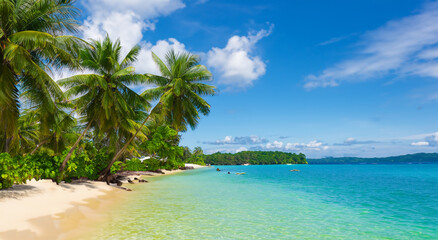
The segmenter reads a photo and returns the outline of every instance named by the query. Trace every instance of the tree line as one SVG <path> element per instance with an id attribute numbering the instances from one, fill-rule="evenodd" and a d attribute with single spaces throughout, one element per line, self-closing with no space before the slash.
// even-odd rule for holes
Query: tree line
<path id="1" fill-rule="evenodd" d="M 230 153 L 222 153 L 218 152 L 210 155 L 206 155 L 204 160 L 206 164 L 217 165 L 241 165 L 246 164 L 257 165 L 280 164 L 307 164 L 306 156 L 302 153 L 299 154 L 283 152 L 275 151 L 242 151 L 234 154 Z"/>
<path id="2" fill-rule="evenodd" d="M 74 6 L 74 0 L 0 0 L 0 173 L 0 188 L 32 178 L 49 177 L 58 181 L 73 178 L 85 177 L 103 180 L 127 159 L 138 157 L 145 154 L 153 156 L 154 163 L 167 168 L 176 168 L 182 164 L 181 159 L 185 149 L 179 146 L 180 133 L 197 126 L 200 116 L 210 113 L 210 106 L 203 97 L 215 95 L 216 89 L 207 83 L 212 80 L 212 75 L 206 67 L 200 64 L 200 57 L 187 52 L 179 53 L 170 50 L 162 60 L 152 52 L 153 59 L 160 71 L 159 75 L 136 72 L 133 66 L 141 50 L 141 46 L 135 46 L 123 56 L 120 41 L 111 39 L 108 35 L 102 40 L 83 40 L 73 35 L 79 31 L 80 10 Z M 87 72 L 55 81 L 52 73 L 66 70 L 77 72 Z M 133 90 L 137 86 L 151 88 L 139 93 Z"/>
<path id="3" fill-rule="evenodd" d="M 309 164 L 375 164 L 406 163 L 438 163 L 438 153 L 417 153 L 415 154 L 410 154 L 398 156 L 371 158 L 346 157 L 331 157 L 319 159 L 308 159 Z"/>

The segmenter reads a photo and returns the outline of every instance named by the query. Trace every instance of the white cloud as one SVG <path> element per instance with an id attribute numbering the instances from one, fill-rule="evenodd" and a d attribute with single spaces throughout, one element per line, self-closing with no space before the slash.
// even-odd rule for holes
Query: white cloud
<path id="1" fill-rule="evenodd" d="M 412 142 L 411 145 L 414 146 L 429 146 L 433 147 L 438 146 L 438 132 L 435 132 L 435 133 L 425 136 L 423 141 Z"/>
<path id="2" fill-rule="evenodd" d="M 266 73 L 266 65 L 262 60 L 260 56 L 253 56 L 251 52 L 255 49 L 255 44 L 261 39 L 271 34 L 273 28 L 272 24 L 269 30 L 261 30 L 255 34 L 250 34 L 247 36 L 232 36 L 229 40 L 225 48 L 217 48 L 215 47 L 207 53 L 207 64 L 217 70 L 221 74 L 217 81 L 221 84 L 242 87 L 250 86 L 257 79 Z"/>
<path id="3" fill-rule="evenodd" d="M 146 30 L 154 30 L 157 17 L 168 15 L 177 10 L 185 7 L 185 4 L 180 0 L 126 0 L 122 2 L 114 0 L 86 0 L 83 5 L 87 8 L 91 15 L 84 21 L 83 30 L 83 38 L 102 39 L 107 32 L 112 39 L 120 38 L 126 52 L 127 51 L 140 42 L 143 36 L 142 32 Z"/>
<path id="4" fill-rule="evenodd" d="M 248 149 L 244 147 L 241 147 L 235 150 L 236 153 L 244 151 L 248 151 Z"/>
<path id="5" fill-rule="evenodd" d="M 279 141 L 275 141 L 271 143 L 267 143 L 266 146 L 267 149 L 281 149 L 283 146 L 283 142 Z"/>
<path id="6" fill-rule="evenodd" d="M 137 15 L 142 15 L 146 19 L 150 19 L 168 15 L 178 9 L 184 8 L 185 4 L 180 0 L 124 0 L 122 5 L 120 1 L 114 0 L 88 0 L 84 2 L 84 6 L 91 10 L 96 11 L 108 12 L 108 10 L 116 9 L 121 12 L 128 11 L 135 11 Z"/>
<path id="7" fill-rule="evenodd" d="M 413 146 L 429 146 L 429 143 L 424 141 L 419 141 L 421 142 L 414 142 L 410 144 Z"/>
<path id="8" fill-rule="evenodd" d="M 152 43 L 147 42 L 143 42 L 140 44 L 142 48 L 140 52 L 138 57 L 138 61 L 134 65 L 137 72 L 144 73 L 160 74 L 159 70 L 152 57 L 152 52 L 154 52 L 158 57 L 164 61 L 165 54 L 172 49 L 178 52 L 187 52 L 184 44 L 173 38 L 170 38 L 166 40 L 158 40 L 154 46 Z"/>
<path id="9" fill-rule="evenodd" d="M 83 37 L 86 39 L 90 39 L 102 40 L 105 36 L 107 32 L 111 39 L 115 40 L 115 39 L 119 38 L 126 52 L 127 51 L 141 41 L 143 36 L 142 31 L 147 29 L 148 25 L 132 11 L 124 13 L 118 12 L 111 12 L 107 16 L 106 14 L 98 13 L 92 16 L 87 18 L 84 22 L 83 29 Z"/>
<path id="10" fill-rule="evenodd" d="M 280 141 L 275 141 L 271 143 L 267 143 L 263 148 L 268 149 L 284 151 L 316 151 L 327 150 L 329 147 L 324 144 L 324 143 L 314 140 L 307 143 L 284 143 Z"/>
<path id="11" fill-rule="evenodd" d="M 292 150 L 313 150 L 318 151 L 322 150 L 326 150 L 330 147 L 324 145 L 323 143 L 315 140 L 313 140 L 306 144 L 307 143 L 287 143 L 285 147 L 285 149 L 289 151 Z"/>
<path id="12" fill-rule="evenodd" d="M 267 139 L 256 136 L 245 136 L 237 137 L 227 136 L 223 139 L 220 139 L 213 142 L 203 142 L 204 144 L 217 145 L 235 144 L 242 145 L 247 145 L 265 143 L 269 141 Z"/>
<path id="13" fill-rule="evenodd" d="M 420 13 L 387 23 L 379 29 L 369 32 L 363 36 L 363 42 L 361 42 L 362 50 L 354 57 L 341 62 L 330 68 L 326 69 L 320 74 L 307 76 L 305 87 L 308 88 L 336 86 L 343 82 L 349 82 L 363 80 L 373 77 L 377 77 L 388 74 L 424 76 L 438 78 L 438 71 L 437 50 L 435 45 L 438 44 L 438 8 L 438 2 L 433 2 L 425 6 Z"/>

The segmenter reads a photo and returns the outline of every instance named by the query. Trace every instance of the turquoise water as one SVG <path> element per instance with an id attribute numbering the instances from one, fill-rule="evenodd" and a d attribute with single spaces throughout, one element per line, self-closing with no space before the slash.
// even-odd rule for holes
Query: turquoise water
<path id="1" fill-rule="evenodd" d="M 135 190 L 130 197 L 129 203 L 108 213 L 110 217 L 106 224 L 93 231 L 92 239 L 332 239 L 438 239 L 438 164 L 426 165 L 344 165 L 218 166 L 224 171 L 216 173 L 215 168 L 207 168 L 184 172 L 176 175 L 150 178 L 150 183 L 134 185 Z M 235 175 L 234 172 L 246 172 L 246 175 Z M 301 172 L 291 172 L 290 169 L 299 169 Z"/>

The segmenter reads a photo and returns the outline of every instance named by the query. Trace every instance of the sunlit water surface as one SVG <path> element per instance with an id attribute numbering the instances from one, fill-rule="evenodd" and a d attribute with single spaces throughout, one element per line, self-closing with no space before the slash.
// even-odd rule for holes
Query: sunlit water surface
<path id="1" fill-rule="evenodd" d="M 108 212 L 108 219 L 103 226 L 96 227 L 91 233 L 87 234 L 89 239 L 438 239 L 438 164 L 414 165 L 310 165 L 230 166 L 217 166 L 223 170 L 217 173 L 216 167 L 187 171 L 174 175 L 149 178 L 150 183 L 132 185 L 135 191 L 129 196 L 129 203 Z M 245 172 L 245 175 L 236 175 L 235 172 Z M 290 169 L 299 169 L 299 172 L 291 172 Z"/>

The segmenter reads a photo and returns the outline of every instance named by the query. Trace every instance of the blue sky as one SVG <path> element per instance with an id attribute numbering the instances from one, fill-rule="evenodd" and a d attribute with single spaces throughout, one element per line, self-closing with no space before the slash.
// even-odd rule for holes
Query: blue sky
<path id="1" fill-rule="evenodd" d="M 210 115 L 201 118 L 199 126 L 194 130 L 182 134 L 182 144 L 190 147 L 201 146 L 207 154 L 218 151 L 233 152 L 245 150 L 274 150 L 305 153 L 309 157 L 346 156 L 375 157 L 420 152 L 437 152 L 438 142 L 438 2 L 415 0 L 359 0 L 331 1 L 319 0 L 281 1 L 147 0 L 126 0 L 122 3 L 114 0 L 84 0 L 77 3 L 83 11 L 81 36 L 87 38 L 100 38 L 107 32 L 113 38 L 120 38 L 126 49 L 138 44 L 143 47 L 136 68 L 138 72 L 159 73 L 151 58 L 151 50 L 161 56 L 170 48 L 180 51 L 188 51 L 201 55 L 203 64 L 211 70 L 214 76 L 213 84 L 219 87 L 219 95 L 206 98 L 212 107 Z M 139 86 L 136 90 L 140 91 L 145 86 Z"/>

